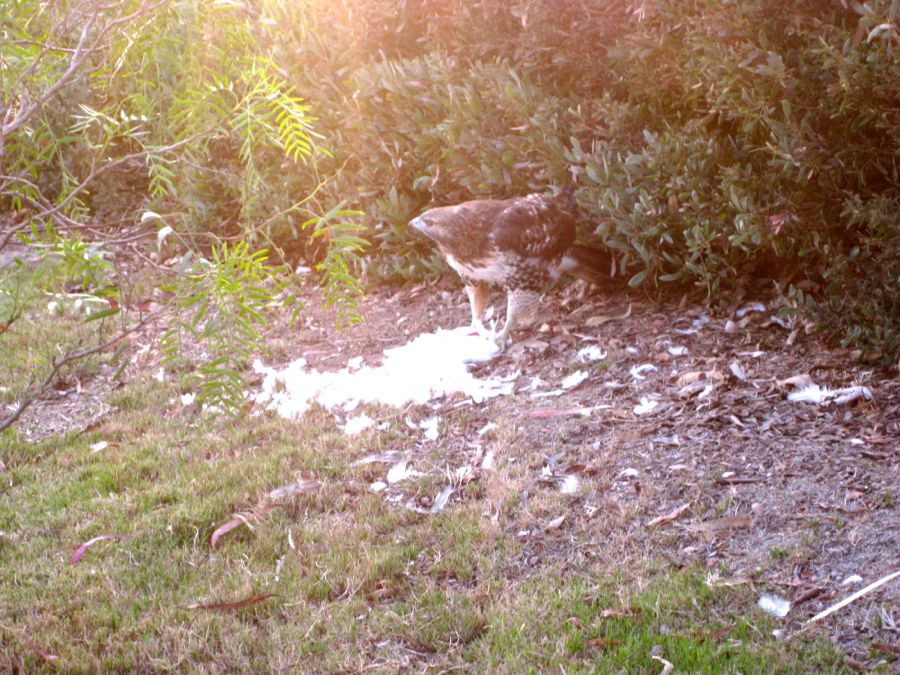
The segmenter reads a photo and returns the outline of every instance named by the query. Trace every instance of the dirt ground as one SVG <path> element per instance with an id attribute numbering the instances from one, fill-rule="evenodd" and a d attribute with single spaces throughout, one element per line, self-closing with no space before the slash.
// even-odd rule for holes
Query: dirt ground
<path id="1" fill-rule="evenodd" d="M 544 298 L 540 320 L 531 328 L 517 332 L 512 347 L 475 371 L 480 377 L 501 376 L 515 380 L 515 393 L 478 403 L 458 397 L 400 411 L 404 420 L 440 416 L 440 434 L 430 440 L 417 430 L 394 449 L 427 475 L 449 475 L 455 467 L 474 467 L 475 475 L 458 479 L 450 502 L 477 497 L 477 473 L 490 463 L 514 465 L 516 477 L 494 501 L 504 529 L 525 543 L 523 557 L 509 564 L 525 575 L 550 558 L 594 574 L 626 569 L 636 561 L 707 568 L 710 584 L 744 585 L 794 602 L 783 623 L 785 635 L 800 629 L 809 617 L 900 567 L 900 381 L 894 373 L 858 366 L 847 351 L 828 349 L 802 326 L 779 320 L 772 297 L 715 310 L 686 303 L 662 305 L 626 295 L 602 296 L 575 284 Z M 404 344 L 420 333 L 467 324 L 470 312 L 462 291 L 442 282 L 372 293 L 360 309 L 366 322 L 346 332 L 335 331 L 333 315 L 311 301 L 303 326 L 279 330 L 282 363 L 303 355 L 318 370 L 337 370 L 357 355 L 376 366 L 385 349 Z M 815 626 L 857 659 L 865 659 L 872 640 L 894 650 L 900 646 L 900 577 Z M 836 389 L 860 384 L 870 393 L 847 403 L 795 402 L 787 397 L 810 383 Z M 401 481 L 384 492 L 399 508 L 414 502 L 427 510 L 435 496 Z M 53 419 L 52 401 L 35 405 L 29 419 Z M 107 408 L 95 395 L 82 415 L 84 423 Z M 516 514 L 502 513 L 498 503 L 512 499 L 521 507 Z M 545 513 L 545 504 L 557 505 L 562 492 L 566 511 Z M 563 379 L 580 371 L 582 381 L 563 390 Z M 20 427 L 26 436 L 35 432 L 27 418 Z M 68 406 L 64 417 L 71 423 L 79 417 Z"/>
<path id="2" fill-rule="evenodd" d="M 636 298 L 595 295 L 576 285 L 545 296 L 540 319 L 531 329 L 519 331 L 510 349 L 476 371 L 482 376 L 515 376 L 515 394 L 478 404 L 458 398 L 439 402 L 419 415 L 441 415 L 441 436 L 399 450 L 433 468 L 471 466 L 488 452 L 498 461 L 521 461 L 526 478 L 516 486 L 524 513 L 543 491 L 565 490 L 569 475 L 576 478 L 563 525 L 535 532 L 524 518 L 508 518 L 508 531 L 529 541 L 524 567 L 550 556 L 565 557 L 576 567 L 597 569 L 597 562 L 661 557 L 676 567 L 701 565 L 709 570 L 710 584 L 744 584 L 794 602 L 784 624 L 786 634 L 801 628 L 809 617 L 900 567 L 900 378 L 855 364 L 850 351 L 829 349 L 802 325 L 780 320 L 772 297 L 717 310 L 692 305 L 660 305 Z M 376 365 L 384 349 L 400 345 L 421 333 L 467 324 L 470 313 L 463 293 L 441 282 L 407 291 L 373 294 L 362 307 L 365 323 L 348 333 L 336 333 L 328 314 L 315 314 L 291 342 L 319 370 L 336 370 L 357 355 Z M 899 646 L 900 578 L 895 579 L 822 623 L 833 641 L 862 658 L 869 640 Z M 846 403 L 794 402 L 787 397 L 810 383 L 835 390 L 859 384 L 872 394 Z M 562 379 L 578 371 L 588 375 L 580 384 L 559 392 Z M 494 423 L 506 431 L 498 442 L 484 428 Z M 399 504 L 407 497 L 428 501 L 429 496 L 393 495 Z M 494 295 L 495 307 L 502 308 L 502 296 Z M 466 499 L 465 488 L 452 498 Z"/>

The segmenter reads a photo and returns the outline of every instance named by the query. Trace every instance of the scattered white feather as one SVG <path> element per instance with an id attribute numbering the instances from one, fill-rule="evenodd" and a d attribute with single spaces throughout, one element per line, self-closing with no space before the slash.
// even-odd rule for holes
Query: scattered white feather
<path id="1" fill-rule="evenodd" d="M 815 384 L 811 384 L 801 389 L 788 394 L 788 400 L 794 402 L 804 402 L 822 405 L 833 402 L 839 405 L 846 404 L 860 398 L 872 401 L 873 393 L 865 386 L 854 386 L 833 390 Z"/>
<path id="2" fill-rule="evenodd" d="M 834 398 L 834 402 L 839 405 L 843 405 L 853 401 L 859 398 L 863 398 L 866 400 L 871 400 L 874 398 L 872 392 L 867 387 L 861 386 L 853 386 L 836 390 L 834 393 L 838 395 Z"/>
<path id="3" fill-rule="evenodd" d="M 424 475 L 423 473 L 410 468 L 407 462 L 403 461 L 393 465 L 388 472 L 386 477 L 388 484 L 394 484 L 407 479 Z"/>
<path id="4" fill-rule="evenodd" d="M 844 579 L 841 583 L 842 586 L 853 584 L 860 583 L 864 580 L 859 574 L 853 574 Z"/>
<path id="5" fill-rule="evenodd" d="M 369 487 L 373 492 L 380 492 L 384 491 L 387 487 L 387 483 L 380 481 L 376 481 L 371 483 Z"/>
<path id="6" fill-rule="evenodd" d="M 645 397 L 641 397 L 639 404 L 634 407 L 633 411 L 635 415 L 643 415 L 648 414 L 654 410 L 659 404 L 659 402 Z"/>
<path id="7" fill-rule="evenodd" d="M 667 351 L 671 356 L 676 357 L 684 356 L 688 354 L 688 348 L 682 345 L 670 345 L 667 347 Z"/>
<path id="8" fill-rule="evenodd" d="M 791 609 L 791 605 L 790 601 L 784 599 L 770 594 L 763 594 L 759 599 L 758 606 L 766 612 L 779 618 L 785 617 Z"/>
<path id="9" fill-rule="evenodd" d="M 351 463 L 351 466 L 356 466 L 365 465 L 373 463 L 390 463 L 399 460 L 404 454 L 396 450 L 392 450 L 381 453 L 371 454 L 366 456 Z"/>
<path id="10" fill-rule="evenodd" d="M 560 384 L 561 388 L 565 390 L 571 389 L 585 381 L 589 376 L 588 372 L 579 370 L 571 374 L 563 379 Z"/>
<path id="11" fill-rule="evenodd" d="M 448 485 L 438 494 L 433 503 L 430 510 L 431 513 L 436 513 L 442 510 L 446 506 L 455 490 L 452 485 Z"/>
<path id="12" fill-rule="evenodd" d="M 711 321 L 707 315 L 704 314 L 691 322 L 691 328 L 678 328 L 672 329 L 675 333 L 683 335 L 690 335 L 695 334 Z"/>
<path id="13" fill-rule="evenodd" d="M 566 475 L 560 482 L 559 489 L 562 494 L 575 494 L 579 488 L 580 482 L 576 476 L 572 475 Z"/>
<path id="14" fill-rule="evenodd" d="M 536 390 L 541 386 L 547 383 L 538 376 L 533 376 L 529 384 L 526 388 L 527 390 L 534 391 Z"/>
<path id="15" fill-rule="evenodd" d="M 495 452 L 492 450 L 488 450 L 485 454 L 481 463 L 481 468 L 484 470 L 489 470 L 493 469 L 495 461 Z"/>
<path id="16" fill-rule="evenodd" d="M 348 418 L 343 428 L 343 432 L 347 435 L 354 435 L 374 425 L 374 420 L 364 413 Z"/>
<path id="17" fill-rule="evenodd" d="M 419 336 L 406 345 L 385 351 L 383 364 L 380 368 L 363 365 L 354 370 L 358 358 L 352 359 L 348 367 L 336 372 L 322 372 L 307 368 L 307 360 L 300 358 L 279 372 L 256 361 L 254 370 L 264 376 L 261 390 L 253 398 L 282 416 L 293 419 L 302 416 L 315 401 L 327 408 L 353 409 L 361 403 L 378 403 L 398 407 L 411 402 L 421 404 L 454 393 L 462 393 L 478 403 L 490 398 L 511 393 L 514 385 L 505 378 L 478 379 L 467 370 L 471 364 L 489 361 L 499 352 L 499 347 L 489 335 L 479 334 L 466 327 L 449 331 L 443 330 Z"/>
<path id="18" fill-rule="evenodd" d="M 99 441 L 89 446 L 92 454 L 94 454 L 103 450 L 107 448 L 109 445 L 107 441 Z"/>
<path id="19" fill-rule="evenodd" d="M 629 371 L 631 375 L 634 379 L 641 380 L 646 378 L 641 374 L 645 372 L 657 371 L 656 365 L 648 364 L 641 364 L 643 365 L 633 366 Z"/>
<path id="20" fill-rule="evenodd" d="M 583 362 L 592 362 L 607 359 L 608 353 L 600 348 L 598 345 L 589 345 L 579 350 L 577 353 L 577 358 Z"/>
<path id="21" fill-rule="evenodd" d="M 181 395 L 180 398 L 182 405 L 187 406 L 191 405 L 196 399 L 196 394 L 190 392 Z"/>
<path id="22" fill-rule="evenodd" d="M 497 427 L 496 423 L 492 422 L 488 422 L 476 432 L 479 437 L 483 436 L 488 433 L 496 429 Z"/>
<path id="23" fill-rule="evenodd" d="M 749 379 L 746 372 L 741 365 L 741 364 L 736 361 L 732 361 L 729 366 L 730 371 L 736 378 L 742 382 L 745 382 Z"/>
<path id="24" fill-rule="evenodd" d="M 424 430 L 425 436 L 428 440 L 436 440 L 439 436 L 439 429 L 440 417 L 434 416 L 425 419 L 418 425 L 420 429 Z"/>
<path id="25" fill-rule="evenodd" d="M 161 249 L 167 237 L 173 233 L 173 229 L 170 225 L 166 225 L 160 229 L 157 234 L 157 250 Z M 143 215 L 146 216 L 153 212 L 148 212 Z M 158 218 L 158 214 L 152 214 L 155 216 Z"/>
<path id="26" fill-rule="evenodd" d="M 530 397 L 532 398 L 544 398 L 561 396 L 566 391 L 562 389 L 556 389 L 552 390 L 531 392 Z"/>
<path id="27" fill-rule="evenodd" d="M 746 315 L 753 312 L 762 312 L 766 311 L 766 306 L 759 302 L 750 302 L 742 307 L 735 311 L 736 318 L 742 318 Z"/>
<path id="28" fill-rule="evenodd" d="M 715 384 L 709 382 L 702 390 L 697 396 L 698 399 L 702 399 L 708 397 L 715 389 Z"/>

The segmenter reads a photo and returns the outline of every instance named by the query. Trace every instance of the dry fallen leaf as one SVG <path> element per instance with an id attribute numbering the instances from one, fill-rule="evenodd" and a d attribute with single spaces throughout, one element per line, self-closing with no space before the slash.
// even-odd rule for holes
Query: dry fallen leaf
<path id="1" fill-rule="evenodd" d="M 558 417 L 581 416 L 590 416 L 594 408 L 584 407 L 575 407 L 577 408 L 559 409 L 546 408 L 533 410 L 528 413 L 528 416 L 534 418 L 549 418 Z"/>
<path id="2" fill-rule="evenodd" d="M 811 587 L 799 593 L 792 598 L 791 603 L 792 606 L 796 606 L 804 602 L 806 602 L 822 594 L 826 590 L 822 587 Z"/>
<path id="3" fill-rule="evenodd" d="M 690 531 L 697 532 L 714 532 L 733 529 L 746 529 L 751 527 L 753 522 L 753 516 L 749 514 L 739 514 L 741 515 L 730 516 L 694 523 L 684 525 L 680 526 Z"/>
<path id="4" fill-rule="evenodd" d="M 803 373 L 780 380 L 776 379 L 776 385 L 782 388 L 791 386 L 798 389 L 802 389 L 813 385 L 813 380 L 809 374 Z"/>
<path id="5" fill-rule="evenodd" d="M 277 506 L 276 504 L 267 503 L 261 506 L 246 516 L 238 514 L 234 519 L 222 525 L 213 532 L 210 542 L 211 547 L 215 548 L 218 541 L 221 537 L 242 524 L 252 528 L 249 521 L 258 519 Z"/>
<path id="6" fill-rule="evenodd" d="M 323 483 L 314 479 L 308 479 L 299 481 L 295 483 L 277 488 L 270 491 L 267 496 L 270 501 L 279 501 L 288 499 L 301 493 L 314 491 L 319 489 Z"/>
<path id="7" fill-rule="evenodd" d="M 586 320 L 585 325 L 589 327 L 596 327 L 611 321 L 622 320 L 628 318 L 630 315 L 632 310 L 632 306 L 630 303 L 627 309 L 622 315 L 599 315 L 591 317 Z"/>
<path id="8" fill-rule="evenodd" d="M 659 524 L 671 521 L 676 519 L 690 507 L 691 502 L 688 502 L 676 508 L 669 513 L 652 519 L 652 520 L 647 523 L 648 528 Z"/>
<path id="9" fill-rule="evenodd" d="M 228 602 L 209 603 L 188 605 L 185 609 L 193 609 L 214 610 L 223 611 L 239 609 L 254 605 L 277 595 L 273 593 L 267 593 L 252 596 L 238 601 Z"/>
<path id="10" fill-rule="evenodd" d="M 870 649 L 878 651 L 882 651 L 896 655 L 900 655 L 900 645 L 893 645 L 885 643 L 880 643 L 874 642 L 869 645 Z"/>
<path id="11" fill-rule="evenodd" d="M 622 644 L 621 640 L 601 638 L 594 638 L 586 641 L 586 645 L 591 648 L 604 649 Z"/>
<path id="12" fill-rule="evenodd" d="M 52 662 L 58 660 L 58 656 L 50 653 L 43 649 L 27 637 L 23 635 L 22 638 L 25 643 L 39 656 L 46 662 Z"/>
<path id="13" fill-rule="evenodd" d="M 69 559 L 71 565 L 77 564 L 83 556 L 89 547 L 100 541 L 112 539 L 124 539 L 129 538 L 129 535 L 117 534 L 103 534 L 91 539 L 79 546 Z"/>
<path id="14" fill-rule="evenodd" d="M 716 384 L 709 380 L 698 380 L 682 386 L 679 389 L 677 393 L 679 397 L 688 397 L 696 395 L 699 398 L 704 398 L 713 392 Z"/>
<path id="15" fill-rule="evenodd" d="M 566 516 L 562 515 L 555 518 L 548 522 L 544 529 L 547 531 L 558 529 L 562 525 L 565 520 Z"/>
<path id="16" fill-rule="evenodd" d="M 674 665 L 670 662 L 658 655 L 653 655 L 650 657 L 658 661 L 663 665 L 663 669 L 660 671 L 659 675 L 668 675 L 674 670 Z"/>
<path id="17" fill-rule="evenodd" d="M 638 616 L 641 612 L 641 608 L 634 606 L 622 606 L 622 607 L 606 609 L 601 612 L 601 618 L 624 618 Z"/>
<path id="18" fill-rule="evenodd" d="M 572 474 L 583 474 L 591 476 L 600 473 L 600 468 L 595 465 L 579 463 L 573 463 L 568 465 L 563 469 L 562 473 L 567 475 Z"/>
<path id="19" fill-rule="evenodd" d="M 724 376 L 716 369 L 704 371 L 694 371 L 683 374 L 677 378 L 676 383 L 680 385 L 686 385 L 702 381 L 712 381 L 721 382 L 724 380 Z"/>

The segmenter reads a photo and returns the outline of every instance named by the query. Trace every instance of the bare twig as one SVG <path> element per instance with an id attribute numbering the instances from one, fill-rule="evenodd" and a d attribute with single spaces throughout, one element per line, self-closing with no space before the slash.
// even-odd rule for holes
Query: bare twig
<path id="1" fill-rule="evenodd" d="M 814 616 L 807 621 L 806 626 L 814 623 L 826 617 L 860 598 L 883 585 L 900 576 L 900 571 L 897 571 L 885 576 L 863 588 Z"/>
<path id="2" fill-rule="evenodd" d="M 105 350 L 141 328 L 145 325 L 159 316 L 161 311 L 147 315 L 132 327 L 122 331 L 112 338 L 91 348 L 70 350 L 61 357 L 53 359 L 51 370 L 35 388 L 33 379 L 19 403 L 12 412 L 0 421 L 0 432 L 12 426 L 31 405 L 47 391 L 56 379 L 61 369 L 69 364 Z"/>
<path id="3" fill-rule="evenodd" d="M 788 639 L 793 639 L 804 632 L 815 623 L 841 609 L 896 578 L 900 576 L 900 569 L 879 579 L 847 597 L 825 609 L 806 621 L 802 628 L 790 635 Z"/>
<path id="4" fill-rule="evenodd" d="M 14 310 L 8 320 L 0 324 L 0 335 L 10 331 L 11 327 L 21 316 L 24 310 L 24 307 L 20 305 Z"/>

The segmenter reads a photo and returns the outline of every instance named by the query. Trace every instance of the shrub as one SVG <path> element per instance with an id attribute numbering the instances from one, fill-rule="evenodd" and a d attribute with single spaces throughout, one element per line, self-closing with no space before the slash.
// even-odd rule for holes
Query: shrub
<path id="1" fill-rule="evenodd" d="M 307 28 L 327 13 L 330 31 L 318 29 L 319 40 L 298 40 L 301 67 L 295 78 L 317 108 L 334 102 L 325 132 L 341 169 L 333 186 L 344 194 L 359 194 L 380 256 L 369 269 L 385 276 L 413 276 L 435 271 L 431 253 L 405 231 L 405 223 L 425 206 L 487 195 L 501 197 L 562 183 L 572 170 L 580 175 L 579 202 L 588 215 L 582 232 L 620 251 L 632 284 L 658 289 L 696 287 L 712 297 L 738 284 L 778 285 L 840 343 L 866 347 L 872 357 L 891 358 L 898 341 L 897 217 L 900 195 L 897 161 L 900 128 L 897 8 L 886 0 L 849 4 L 811 0 L 788 4 L 759 0 L 741 3 L 663 1 L 651 4 L 539 1 L 422 3 L 370 0 L 349 9 L 345 1 L 307 11 Z"/>

